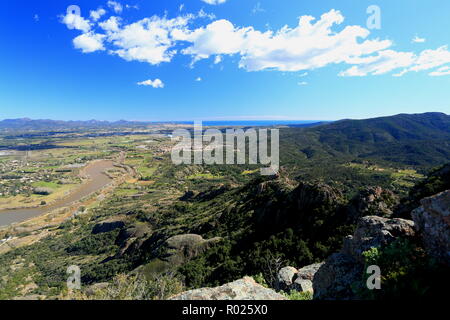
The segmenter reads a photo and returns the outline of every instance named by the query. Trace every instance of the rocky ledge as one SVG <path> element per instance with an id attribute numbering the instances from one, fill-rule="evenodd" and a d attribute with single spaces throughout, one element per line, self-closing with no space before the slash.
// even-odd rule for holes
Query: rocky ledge
<path id="1" fill-rule="evenodd" d="M 204 288 L 188 291 L 172 297 L 170 300 L 286 300 L 288 299 L 284 296 L 255 282 L 254 278 L 248 277 L 243 277 L 245 278 L 214 288 Z"/>

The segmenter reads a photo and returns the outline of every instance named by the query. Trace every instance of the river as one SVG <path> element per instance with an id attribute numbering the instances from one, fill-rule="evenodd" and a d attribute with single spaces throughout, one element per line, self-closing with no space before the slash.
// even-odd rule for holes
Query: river
<path id="1" fill-rule="evenodd" d="M 103 173 L 106 170 L 114 167 L 114 162 L 109 160 L 103 160 L 101 161 L 97 161 L 90 164 L 84 169 L 83 174 L 89 176 L 89 180 L 67 196 L 51 204 L 51 205 L 34 208 L 28 208 L 5 210 L 0 211 L 0 227 L 24 221 L 41 215 L 60 208 L 66 207 L 99 190 L 108 185 L 113 180 Z"/>

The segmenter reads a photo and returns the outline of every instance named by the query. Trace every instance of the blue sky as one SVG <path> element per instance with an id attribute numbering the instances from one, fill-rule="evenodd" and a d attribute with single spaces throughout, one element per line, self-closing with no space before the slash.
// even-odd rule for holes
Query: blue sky
<path id="1" fill-rule="evenodd" d="M 450 44 L 450 2 L 446 0 L 371 1 L 329 0 L 308 1 L 288 0 L 227 0 L 213 6 L 206 0 L 165 1 L 145 0 L 121 0 L 116 3 L 93 0 L 50 1 L 42 0 L 5 0 L 0 11 L 0 37 L 2 44 L 0 52 L 0 119 L 21 117 L 72 120 L 225 120 L 283 119 L 290 120 L 333 120 L 345 118 L 365 118 L 402 113 L 416 113 L 434 111 L 450 113 L 450 54 L 446 46 Z M 380 7 L 381 29 L 369 29 L 367 9 L 370 4 Z M 69 5 L 77 5 L 82 12 L 66 13 Z M 303 15 L 303 24 L 299 27 L 299 18 Z"/>

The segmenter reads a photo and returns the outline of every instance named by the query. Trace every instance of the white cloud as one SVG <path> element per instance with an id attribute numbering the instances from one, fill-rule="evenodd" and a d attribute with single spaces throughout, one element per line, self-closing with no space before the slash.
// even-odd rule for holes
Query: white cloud
<path id="1" fill-rule="evenodd" d="M 121 31 L 120 30 L 121 19 L 120 17 L 112 16 L 109 19 L 103 22 L 99 23 L 99 26 L 108 33 L 117 32 Z"/>
<path id="2" fill-rule="evenodd" d="M 260 31 L 251 26 L 245 27 L 236 26 L 226 19 L 214 20 L 215 16 L 201 10 L 196 14 L 186 14 L 170 19 L 165 16 L 154 16 L 127 24 L 119 17 L 113 16 L 102 22 L 91 22 L 79 16 L 68 14 L 62 17 L 62 22 L 70 28 L 81 30 L 84 34 L 74 39 L 74 46 L 84 52 L 92 52 L 105 49 L 110 54 L 116 55 L 128 61 L 139 61 L 155 65 L 171 61 L 176 54 L 192 56 L 192 65 L 201 60 L 212 58 L 215 64 L 220 63 L 225 56 L 234 56 L 239 62 L 239 67 L 249 71 L 275 70 L 286 72 L 304 72 L 337 64 L 344 66 L 339 76 L 357 76 L 380 75 L 392 72 L 394 76 L 401 76 L 412 71 L 431 71 L 430 75 L 446 74 L 448 70 L 443 68 L 450 63 L 450 53 L 446 45 L 433 50 L 428 49 L 418 53 L 392 50 L 392 41 L 376 38 L 369 38 L 371 32 L 362 26 L 354 25 L 341 26 L 344 22 L 344 16 L 337 10 L 330 10 L 317 19 L 311 16 L 301 16 L 294 27 L 285 26 L 278 30 Z M 207 17 L 214 21 L 192 28 L 193 20 Z M 109 0 L 108 5 L 114 7 L 121 4 Z M 91 13 L 92 20 L 97 19 L 97 15 Z M 102 29 L 101 35 L 97 29 Z"/>
<path id="3" fill-rule="evenodd" d="M 184 10 L 185 6 L 185 4 L 183 3 L 179 5 L 179 10 L 180 12 Z"/>
<path id="4" fill-rule="evenodd" d="M 429 49 L 422 51 L 412 67 L 408 70 L 413 71 L 422 71 L 441 66 L 445 64 L 450 63 L 450 53 L 447 46 L 442 46 L 435 50 Z"/>
<path id="5" fill-rule="evenodd" d="M 445 66 L 438 69 L 437 70 L 430 73 L 428 74 L 431 76 L 439 76 L 450 75 L 450 66 Z"/>
<path id="6" fill-rule="evenodd" d="M 370 31 L 358 26 L 347 26 L 340 32 L 331 31 L 332 26 L 343 23 L 344 19 L 339 11 L 332 10 L 322 16 L 320 20 L 313 24 L 314 18 L 310 16 L 301 16 L 298 26 L 292 29 L 286 26 L 276 32 L 271 31 L 261 32 L 256 30 L 252 27 L 241 28 L 235 27 L 229 20 L 217 20 L 205 27 L 194 30 L 184 37 L 185 41 L 192 42 L 191 46 L 183 50 L 182 52 L 193 56 L 194 61 L 208 58 L 212 55 L 227 55 L 240 54 L 241 58 L 239 66 L 249 71 L 257 71 L 271 69 L 282 71 L 293 71 L 308 70 L 323 67 L 329 64 L 346 62 L 353 63 L 363 56 L 375 53 L 388 47 L 392 44 L 390 40 L 370 40 L 358 41 L 368 37 Z"/>
<path id="7" fill-rule="evenodd" d="M 127 61 L 131 61 L 135 60 L 149 63 L 155 65 L 164 62 L 170 62 L 172 58 L 178 51 L 170 49 L 174 46 L 173 34 L 178 32 L 185 33 L 181 30 L 185 28 L 190 18 L 188 17 L 180 17 L 172 19 L 161 18 L 156 15 L 151 18 L 146 18 L 135 23 L 130 24 L 115 32 L 108 36 L 108 40 L 120 49 L 111 49 L 111 53 L 116 54 Z"/>
<path id="8" fill-rule="evenodd" d="M 195 81 L 200 82 L 202 81 L 202 78 L 201 77 L 197 77 Z"/>
<path id="9" fill-rule="evenodd" d="M 211 5 L 216 5 L 221 4 L 226 2 L 228 0 L 201 0 L 204 2 Z"/>
<path id="10" fill-rule="evenodd" d="M 131 5 L 127 4 L 124 6 L 128 9 L 133 9 L 137 10 L 139 9 L 139 5 L 135 4 L 137 5 Z"/>
<path id="11" fill-rule="evenodd" d="M 361 60 L 357 66 L 354 66 L 340 73 L 339 76 L 355 76 L 378 75 L 387 73 L 397 69 L 403 69 L 393 75 L 398 77 L 412 71 L 424 71 L 439 67 L 444 65 L 450 63 L 450 53 L 446 45 L 435 50 L 429 49 L 423 51 L 418 55 L 412 52 L 399 52 L 391 50 L 385 50 L 378 52 L 378 56 L 368 58 Z"/>
<path id="12" fill-rule="evenodd" d="M 140 86 L 150 86 L 154 88 L 164 88 L 165 85 L 164 84 L 160 79 L 157 79 L 153 80 L 148 80 L 136 83 Z"/>
<path id="13" fill-rule="evenodd" d="M 82 50 L 83 53 L 90 53 L 101 50 L 105 50 L 104 46 L 103 45 L 103 40 L 105 37 L 104 35 L 92 33 L 93 32 L 89 32 L 81 35 L 75 38 L 73 41 L 75 48 Z"/>
<path id="14" fill-rule="evenodd" d="M 427 40 L 425 38 L 421 38 L 416 35 L 412 40 L 413 43 L 423 43 Z"/>
<path id="15" fill-rule="evenodd" d="M 257 2 L 253 9 L 252 8 L 252 13 L 255 14 L 263 12 L 265 12 L 265 9 L 263 9 L 260 2 Z"/>
<path id="16" fill-rule="evenodd" d="M 115 12 L 116 13 L 121 13 L 123 11 L 123 7 L 120 2 L 114 1 L 108 1 L 107 3 L 108 7 L 112 8 Z"/>
<path id="17" fill-rule="evenodd" d="M 302 81 L 304 82 L 299 82 L 298 85 L 303 86 L 308 85 L 308 82 Z"/>
<path id="18" fill-rule="evenodd" d="M 369 74 L 375 75 L 379 75 L 387 73 L 396 69 L 408 67 L 414 62 L 415 58 L 414 54 L 409 52 L 398 52 L 391 50 L 384 50 L 379 52 L 377 56 L 374 56 L 361 60 L 359 66 L 353 66 L 347 70 L 343 71 L 338 75 L 343 76 L 365 76 Z"/>
<path id="19" fill-rule="evenodd" d="M 105 10 L 102 8 L 97 8 L 99 9 L 90 11 L 90 18 L 94 21 L 98 21 L 102 16 L 106 14 L 106 10 Z"/>
<path id="20" fill-rule="evenodd" d="M 67 13 L 66 15 L 62 16 L 62 23 L 66 25 L 69 29 L 74 29 L 79 30 L 85 32 L 85 33 L 90 31 L 91 27 L 90 22 L 79 15 L 71 13 Z"/>

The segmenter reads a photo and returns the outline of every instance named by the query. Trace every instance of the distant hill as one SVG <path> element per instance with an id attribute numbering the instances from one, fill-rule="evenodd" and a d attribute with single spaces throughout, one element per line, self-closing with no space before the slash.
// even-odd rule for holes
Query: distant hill
<path id="1" fill-rule="evenodd" d="M 32 130 L 63 130 L 79 128 L 88 128 L 111 127 L 119 127 L 134 126 L 145 125 L 145 122 L 140 122 L 128 121 L 122 120 L 114 122 L 102 121 L 95 120 L 81 121 L 70 121 L 52 120 L 46 119 L 34 120 L 27 118 L 22 118 L 20 119 L 7 119 L 0 121 L 0 130 L 25 130 L 23 131 Z"/>
<path id="2" fill-rule="evenodd" d="M 376 118 L 364 120 L 343 120 L 310 128 L 293 128 L 282 132 L 281 139 L 285 150 L 289 150 L 286 156 L 291 157 L 300 156 L 312 160 L 317 160 L 334 158 L 338 161 L 361 160 L 372 159 L 391 162 L 396 162 L 408 165 L 419 165 L 430 166 L 442 164 L 450 160 L 450 116 L 443 113 L 425 113 L 421 114 L 401 114 L 393 116 Z"/>
<path id="3" fill-rule="evenodd" d="M 343 120 L 315 129 L 321 136 L 321 142 L 332 143 L 342 139 L 367 143 L 374 143 L 413 140 L 436 139 L 441 139 L 445 137 L 450 137 L 450 116 L 443 113 L 425 113 L 421 114 L 401 114 L 393 116 L 376 118 L 364 120 Z"/>

